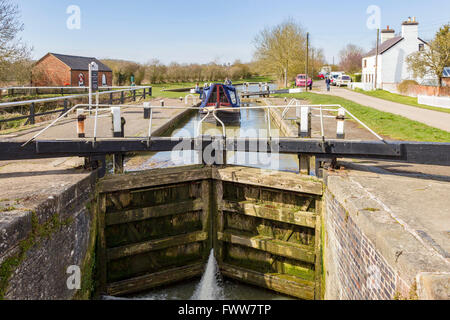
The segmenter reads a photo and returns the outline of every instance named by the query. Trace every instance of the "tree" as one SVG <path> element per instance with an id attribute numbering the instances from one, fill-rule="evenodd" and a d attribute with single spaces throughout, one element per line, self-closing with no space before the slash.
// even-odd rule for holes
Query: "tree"
<path id="1" fill-rule="evenodd" d="M 437 32 L 435 37 L 424 50 L 414 53 L 407 57 L 407 62 L 409 70 L 413 73 L 413 76 L 423 78 L 427 75 L 433 73 L 439 80 L 439 86 L 442 87 L 443 72 L 445 67 L 450 67 L 450 24 L 446 24 Z"/>
<path id="2" fill-rule="evenodd" d="M 286 88 L 288 85 L 288 79 L 293 77 L 299 73 L 304 73 L 305 69 L 306 47 L 306 34 L 302 27 L 291 20 L 286 21 L 274 27 L 265 29 L 258 34 L 255 39 L 255 59 L 260 71 L 267 74 L 272 74 L 283 80 Z"/>
<path id="3" fill-rule="evenodd" d="M 344 71 L 353 74 L 361 71 L 362 67 L 362 60 L 364 51 L 362 48 L 352 44 L 348 44 L 346 47 L 341 50 L 339 54 L 340 60 L 340 68 Z"/>
<path id="4" fill-rule="evenodd" d="M 0 0 L 0 81 L 9 81 L 13 80 L 24 81 L 24 77 L 28 82 L 31 74 L 29 66 L 30 62 L 30 50 L 25 45 L 21 44 L 18 34 L 23 30 L 24 26 L 19 20 L 19 13 L 18 6 L 11 3 L 10 0 Z"/>

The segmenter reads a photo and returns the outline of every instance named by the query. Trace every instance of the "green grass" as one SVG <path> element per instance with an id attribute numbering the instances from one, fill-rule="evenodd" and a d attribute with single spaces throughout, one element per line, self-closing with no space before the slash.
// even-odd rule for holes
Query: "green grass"
<path id="1" fill-rule="evenodd" d="M 163 90 L 171 89 L 195 87 L 196 82 L 180 82 L 178 83 L 154 84 L 152 84 L 152 93 L 153 97 L 158 98 L 172 98 L 177 99 L 181 97 L 183 98 L 190 93 L 188 92 L 168 92 Z M 238 84 L 248 82 L 269 82 L 273 80 L 270 77 L 260 76 L 241 80 L 233 81 L 233 83 Z M 204 82 L 199 82 L 200 86 L 203 86 Z M 216 81 L 219 82 L 221 81 Z"/>
<path id="2" fill-rule="evenodd" d="M 370 96 L 390 101 L 416 107 L 441 112 L 450 113 L 450 109 L 436 107 L 419 104 L 417 98 L 402 95 L 393 93 L 383 90 L 369 91 L 365 91 L 361 89 L 357 88 L 353 91 L 360 93 Z"/>
<path id="3" fill-rule="evenodd" d="M 428 126 L 419 122 L 408 119 L 404 117 L 381 111 L 338 97 L 313 93 L 299 93 L 301 94 L 278 95 L 279 96 L 307 100 L 312 104 L 340 104 L 355 116 L 367 125 L 377 133 L 395 140 L 414 141 L 441 142 L 450 142 L 450 133 L 439 129 Z"/>

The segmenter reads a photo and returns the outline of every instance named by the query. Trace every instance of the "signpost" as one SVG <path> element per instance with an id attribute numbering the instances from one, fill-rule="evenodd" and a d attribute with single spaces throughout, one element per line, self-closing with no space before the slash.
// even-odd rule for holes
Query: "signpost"
<path id="1" fill-rule="evenodd" d="M 89 65 L 89 112 L 91 111 L 92 105 L 92 94 L 94 91 L 98 91 L 98 66 L 95 62 L 91 62 Z"/>

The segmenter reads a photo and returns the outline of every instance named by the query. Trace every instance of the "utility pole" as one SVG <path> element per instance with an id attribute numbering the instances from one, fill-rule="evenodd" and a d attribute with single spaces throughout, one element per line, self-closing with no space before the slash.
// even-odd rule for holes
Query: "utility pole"
<path id="1" fill-rule="evenodd" d="M 286 89 L 288 86 L 288 82 L 287 75 L 288 77 L 287 73 L 288 71 L 286 67 L 284 70 L 285 87 Z"/>
<path id="2" fill-rule="evenodd" d="M 307 33 L 306 46 L 306 56 L 305 73 L 306 78 L 305 81 L 305 91 L 307 91 L 308 79 L 308 73 L 309 55 L 309 32 Z"/>
<path id="3" fill-rule="evenodd" d="M 377 29 L 377 35 L 376 52 L 375 70 L 375 83 L 374 87 L 376 91 L 377 90 L 377 86 L 378 68 L 378 61 L 379 49 L 379 45 L 380 29 Z"/>

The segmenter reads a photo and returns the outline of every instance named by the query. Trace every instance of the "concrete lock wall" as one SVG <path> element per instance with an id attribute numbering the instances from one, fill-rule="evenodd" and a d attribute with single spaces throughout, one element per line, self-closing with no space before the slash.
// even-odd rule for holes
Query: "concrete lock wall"
<path id="1" fill-rule="evenodd" d="M 95 187 L 96 171 L 70 187 L 56 197 L 51 197 L 32 211 L 28 211 L 10 218 L 15 221 L 2 221 L 2 232 L 0 236 L 0 299 L 22 300 L 26 299 L 33 300 L 72 299 L 76 298 L 83 299 L 89 298 L 92 285 L 92 273 L 96 232 L 95 213 L 90 210 L 89 202 L 92 200 Z M 77 267 L 81 276 L 78 289 L 77 280 L 69 281 L 71 285 L 67 284 L 70 276 L 75 274 Z M 72 265 L 76 269 L 69 269 Z"/>
<path id="2" fill-rule="evenodd" d="M 357 182 L 344 176 L 330 175 L 325 178 L 326 188 L 324 194 L 324 255 L 325 299 L 366 300 L 382 300 L 449 299 L 449 283 L 450 278 L 449 267 L 445 260 L 433 250 L 428 249 L 413 233 L 386 208 L 380 207 L 380 203 Z"/>

